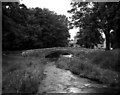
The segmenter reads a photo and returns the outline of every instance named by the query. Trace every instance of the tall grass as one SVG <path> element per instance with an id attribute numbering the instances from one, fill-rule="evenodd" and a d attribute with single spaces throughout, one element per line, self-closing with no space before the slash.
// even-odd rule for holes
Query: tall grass
<path id="1" fill-rule="evenodd" d="M 109 51 L 102 52 L 104 51 L 97 53 L 96 54 L 93 58 L 90 58 L 90 59 L 93 64 L 97 64 L 98 65 L 102 68 L 108 69 L 120 72 L 120 50 L 119 49 L 115 50 Z M 88 56 L 93 56 L 93 54 L 89 54 Z"/>
<path id="2" fill-rule="evenodd" d="M 38 88 L 40 84 L 40 83 L 44 76 L 43 73 L 44 66 L 46 63 L 46 61 L 44 59 L 40 58 L 31 58 L 33 57 L 26 58 L 19 56 L 5 56 L 4 58 L 3 56 L 3 61 L 2 63 L 3 67 L 2 71 L 3 75 L 2 80 L 2 92 L 5 93 L 28 93 L 33 94 L 37 93 Z"/>
<path id="3" fill-rule="evenodd" d="M 74 56 L 73 58 L 68 58 L 60 57 L 56 63 L 57 67 L 62 68 L 69 70 L 75 74 L 79 75 L 81 77 L 86 77 L 99 82 L 113 86 L 120 86 L 120 58 L 120 50 L 104 51 L 91 50 L 85 49 L 73 48 L 63 48 L 64 51 L 71 52 L 75 55 Z M 18 54 L 17 56 L 13 55 L 5 56 L 3 56 L 2 63 L 2 75 L 3 73 L 2 81 L 2 85 L 3 87 L 2 92 L 5 93 L 31 93 L 35 94 L 37 91 L 41 81 L 44 77 L 43 71 L 44 67 L 44 66 L 47 62 L 47 60 L 42 57 L 53 51 L 62 49 L 60 48 L 51 48 L 53 49 L 34 50 L 35 51 L 26 57 L 23 57 Z"/>
<path id="4" fill-rule="evenodd" d="M 120 86 L 120 58 L 119 60 L 120 56 L 120 50 L 115 50 L 111 51 L 96 51 L 88 52 L 82 51 L 81 53 L 81 51 L 76 53 L 74 57 L 70 59 L 68 58 L 69 59 L 64 58 L 60 58 L 57 63 L 56 62 L 57 67 L 62 68 L 69 70 L 75 74 L 76 74 L 82 77 L 86 77 L 99 82 L 102 83 L 112 86 Z"/>

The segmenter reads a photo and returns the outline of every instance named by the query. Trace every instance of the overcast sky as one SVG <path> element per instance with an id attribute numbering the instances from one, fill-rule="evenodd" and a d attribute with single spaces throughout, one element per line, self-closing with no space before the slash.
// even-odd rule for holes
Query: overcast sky
<path id="1" fill-rule="evenodd" d="M 70 8 L 70 1 L 72 0 L 23 0 L 22 3 L 23 3 L 28 7 L 35 7 L 33 8 L 38 7 L 45 8 L 49 8 L 49 10 L 54 11 L 59 14 L 66 14 L 64 15 L 69 16 L 69 13 L 68 15 L 67 10 L 71 9 Z"/>

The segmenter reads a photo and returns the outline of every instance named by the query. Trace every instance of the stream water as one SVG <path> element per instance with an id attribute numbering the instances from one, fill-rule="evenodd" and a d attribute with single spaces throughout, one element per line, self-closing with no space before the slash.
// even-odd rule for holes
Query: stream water
<path id="1" fill-rule="evenodd" d="M 110 92 L 110 89 L 107 89 L 109 88 L 105 85 L 99 84 L 89 80 L 90 79 L 81 78 L 77 76 L 72 74 L 70 71 L 61 69 L 56 67 L 57 66 L 53 63 L 55 62 L 51 62 L 47 64 L 44 70 L 44 73 L 46 77 L 45 78 L 42 82 L 40 86 L 39 87 L 38 93 L 99 93 Z"/>

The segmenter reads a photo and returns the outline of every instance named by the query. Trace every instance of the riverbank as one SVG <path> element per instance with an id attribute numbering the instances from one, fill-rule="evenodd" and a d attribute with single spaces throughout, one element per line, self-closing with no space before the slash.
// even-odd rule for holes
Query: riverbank
<path id="1" fill-rule="evenodd" d="M 2 62 L 2 93 L 4 94 L 9 93 L 13 94 L 20 93 L 27 93 L 36 94 L 38 90 L 39 84 L 40 86 L 41 81 L 44 77 L 43 71 L 44 69 L 44 65 L 45 67 L 46 62 L 45 60 L 41 58 L 31 57 L 24 57 L 16 55 L 5 55 L 4 57 L 3 55 Z"/>
<path id="2" fill-rule="evenodd" d="M 105 85 L 99 84 L 95 82 L 88 79 L 79 77 L 73 74 L 68 70 L 64 70 L 56 67 L 55 62 L 50 62 L 45 66 L 44 73 L 46 77 L 42 80 L 40 87 L 39 85 L 38 93 L 109 93 L 107 92 L 108 87 Z"/>
<path id="3" fill-rule="evenodd" d="M 120 61 L 120 50 L 106 51 L 99 51 L 95 50 L 93 51 L 80 51 L 76 52 L 72 58 L 66 58 L 62 57 L 58 59 L 56 66 L 57 64 L 57 67 L 64 69 L 69 70 L 73 73 L 80 76 L 81 77 L 85 77 L 98 82 L 104 84 L 108 85 L 112 87 L 120 87 L 120 63 L 119 65 Z"/>
<path id="4" fill-rule="evenodd" d="M 116 88 L 115 90 L 113 89 L 117 86 L 115 85 L 119 86 L 119 65 L 120 62 L 119 57 L 119 51 L 116 51 L 118 50 L 108 52 L 99 50 L 88 49 L 78 48 L 67 48 L 63 47 L 65 48 L 55 48 L 41 49 L 31 50 L 33 51 L 26 56 L 22 56 L 21 53 L 23 51 L 16 52 L 12 54 L 11 52 L 3 54 L 2 59 L 2 92 L 5 93 L 31 93 L 35 94 L 39 92 L 40 86 L 41 85 L 43 84 L 44 79 L 48 78 L 45 73 L 44 71 L 46 71 L 50 73 L 47 74 L 51 74 L 48 68 L 46 69 L 45 70 L 47 64 L 52 61 L 56 65 L 50 66 L 56 70 L 51 72 L 57 73 L 55 72 L 57 71 L 66 72 L 70 72 L 68 73 L 68 77 L 71 71 L 73 75 L 78 77 L 81 78 L 81 77 L 86 80 L 86 78 L 97 82 L 97 84 L 103 85 L 107 85 L 109 87 L 114 87 L 109 89 L 105 88 L 105 92 L 114 91 L 116 92 Z M 51 58 L 45 58 L 46 56 L 52 54 L 50 53 L 56 51 L 62 51 L 62 53 L 65 52 L 74 54 L 72 58 L 61 57 L 59 55 L 57 59 L 56 57 L 55 60 L 48 60 Z M 57 74 L 53 74 L 54 78 L 56 75 L 57 80 L 59 80 L 62 78 L 57 76 L 59 76 L 59 73 Z M 86 83 L 85 87 L 89 87 L 89 83 Z M 79 89 L 77 88 L 71 88 L 74 89 L 75 91 Z M 71 92 L 69 91 L 71 90 L 67 91 L 65 89 L 66 93 Z M 79 84 L 77 81 L 76 85 Z M 97 92 L 102 90 L 99 89 Z M 71 83 L 72 87 L 74 86 Z M 72 82 L 70 81 L 69 81 L 70 83 Z"/>

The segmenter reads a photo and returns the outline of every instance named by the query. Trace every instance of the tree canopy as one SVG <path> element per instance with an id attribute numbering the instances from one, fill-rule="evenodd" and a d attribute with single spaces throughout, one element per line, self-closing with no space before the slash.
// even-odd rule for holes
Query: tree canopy
<path id="1" fill-rule="evenodd" d="M 64 15 L 59 15 L 54 12 L 47 9 L 46 8 L 42 9 L 37 7 L 38 8 L 29 8 L 29 9 L 23 4 L 15 3 L 11 2 L 7 3 L 3 2 L 5 3 L 2 3 L 2 42 L 2 46 L 3 50 L 17 50 L 26 49 L 43 48 L 54 47 L 63 46 L 67 46 L 68 42 L 68 37 L 70 37 L 68 30 L 68 20 L 66 16 Z"/>
<path id="2" fill-rule="evenodd" d="M 72 9 L 68 11 L 68 12 L 73 14 L 71 20 L 72 18 L 72 22 L 70 24 L 71 28 L 75 27 L 79 27 L 79 29 L 80 29 L 77 37 L 79 38 L 78 40 L 78 44 L 83 45 L 85 45 L 87 47 L 91 47 L 92 45 L 96 45 L 103 42 L 103 39 L 101 35 L 102 31 L 105 35 L 106 41 L 106 49 L 109 50 L 110 48 L 110 44 L 111 42 L 114 43 L 113 48 L 119 48 L 120 46 L 118 43 L 120 43 L 120 39 L 119 38 L 120 36 L 118 30 L 119 32 L 119 28 L 118 26 L 120 25 L 119 21 L 120 17 L 120 3 L 118 2 L 114 3 L 116 2 L 71 2 Z M 110 31 L 113 30 L 114 30 L 114 37 L 112 36 L 111 38 L 111 34 Z"/>

